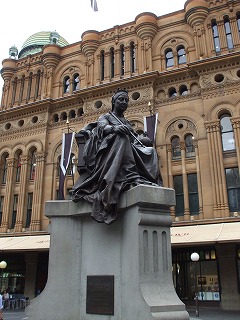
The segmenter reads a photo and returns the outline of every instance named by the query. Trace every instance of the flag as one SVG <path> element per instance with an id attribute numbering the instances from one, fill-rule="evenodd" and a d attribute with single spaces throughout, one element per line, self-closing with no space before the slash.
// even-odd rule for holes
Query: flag
<path id="1" fill-rule="evenodd" d="M 71 157 L 71 153 L 74 136 L 76 134 L 72 133 L 65 133 L 64 135 L 63 133 L 62 148 L 61 159 L 60 163 L 60 167 L 59 186 L 59 197 L 58 195 L 59 200 L 64 200 L 64 184 L 65 178 L 69 164 Z"/>
<path id="2" fill-rule="evenodd" d="M 157 113 L 150 116 L 144 117 L 144 130 L 147 134 L 150 140 L 153 140 L 151 141 L 155 142 L 156 133 L 158 118 L 158 113 Z"/>
<path id="3" fill-rule="evenodd" d="M 97 0 L 91 0 L 91 7 L 92 7 L 94 11 L 98 11 Z"/>

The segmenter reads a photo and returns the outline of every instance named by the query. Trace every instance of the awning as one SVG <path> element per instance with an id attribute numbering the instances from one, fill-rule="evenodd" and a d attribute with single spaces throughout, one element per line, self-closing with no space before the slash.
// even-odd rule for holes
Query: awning
<path id="1" fill-rule="evenodd" d="M 225 223 L 198 225 L 171 227 L 171 242 L 173 246 L 181 245 L 208 244 L 220 243 L 233 242 L 240 242 L 240 222 L 228 222 L 230 223 Z M 37 236 L 26 236 L 4 237 L 0 237 L 0 251 L 40 251 L 49 250 L 50 242 L 50 235 L 39 235 Z"/>
<path id="2" fill-rule="evenodd" d="M 240 222 L 228 222 L 230 223 L 225 223 L 198 225 L 187 226 L 171 227 L 171 241 L 172 245 L 193 244 L 209 244 L 229 242 L 240 242 Z"/>
<path id="3" fill-rule="evenodd" d="M 0 251 L 34 251 L 49 250 L 50 240 L 50 235 L 39 235 L 37 236 L 26 236 L 4 237 L 0 237 Z"/>

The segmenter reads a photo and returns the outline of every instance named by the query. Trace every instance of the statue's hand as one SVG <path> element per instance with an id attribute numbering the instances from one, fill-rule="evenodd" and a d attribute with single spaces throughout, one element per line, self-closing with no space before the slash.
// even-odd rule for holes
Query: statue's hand
<path id="1" fill-rule="evenodd" d="M 130 133 L 129 128 L 125 125 L 117 125 L 115 126 L 114 127 L 114 132 L 117 133 L 127 135 L 131 134 Z"/>

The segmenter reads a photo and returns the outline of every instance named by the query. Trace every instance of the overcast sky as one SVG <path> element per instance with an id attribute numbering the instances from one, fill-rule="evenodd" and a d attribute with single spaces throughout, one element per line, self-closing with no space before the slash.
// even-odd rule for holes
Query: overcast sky
<path id="1" fill-rule="evenodd" d="M 20 50 L 24 42 L 28 37 L 37 32 L 44 31 L 56 31 L 71 44 L 80 41 L 82 33 L 87 30 L 95 30 L 100 31 L 135 20 L 135 18 L 139 13 L 146 12 L 151 12 L 159 16 L 183 9 L 186 0 L 97 0 L 98 7 L 98 11 L 95 13 L 91 7 L 91 0 L 77 0 L 73 1 L 53 0 L 42 0 L 37 2 L 30 0 L 9 0 L 1 2 L 0 35 L 0 62 L 9 57 L 9 48 L 14 45 Z M 0 78 L 0 98 L 3 84 L 1 76 Z M 3 66 L 1 62 L 0 68 Z"/>

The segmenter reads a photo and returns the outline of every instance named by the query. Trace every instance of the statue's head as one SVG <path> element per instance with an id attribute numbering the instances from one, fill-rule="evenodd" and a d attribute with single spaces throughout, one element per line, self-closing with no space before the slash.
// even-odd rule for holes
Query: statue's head
<path id="1" fill-rule="evenodd" d="M 112 97 L 112 109 L 113 111 L 116 99 L 122 95 L 126 95 L 128 98 L 128 91 L 124 89 L 117 89 L 117 90 Z"/>

